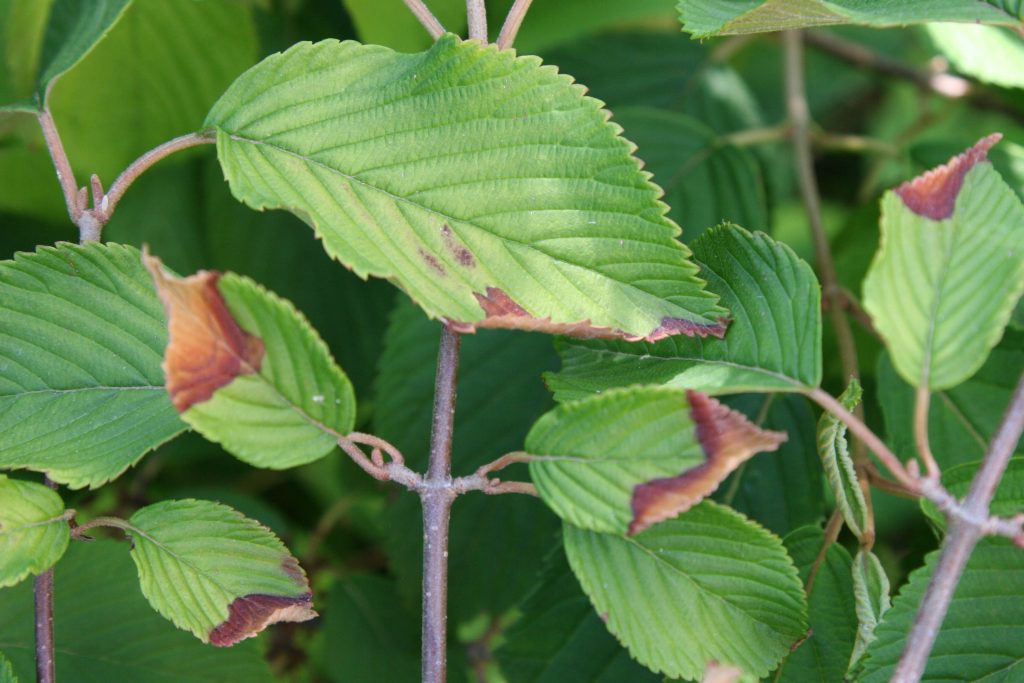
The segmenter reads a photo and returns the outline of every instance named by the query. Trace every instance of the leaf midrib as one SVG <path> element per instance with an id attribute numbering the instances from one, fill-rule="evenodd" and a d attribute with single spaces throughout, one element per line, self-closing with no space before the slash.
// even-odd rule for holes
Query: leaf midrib
<path id="1" fill-rule="evenodd" d="M 31 390 L 10 394 L 0 394 L 0 404 L 5 400 L 16 400 L 27 396 L 38 395 L 60 395 L 86 393 L 97 391 L 115 392 L 126 391 L 157 391 L 161 392 L 165 391 L 164 385 L 141 385 L 120 387 L 99 385 L 101 386 L 96 386 L 66 389 L 49 389 Z"/>

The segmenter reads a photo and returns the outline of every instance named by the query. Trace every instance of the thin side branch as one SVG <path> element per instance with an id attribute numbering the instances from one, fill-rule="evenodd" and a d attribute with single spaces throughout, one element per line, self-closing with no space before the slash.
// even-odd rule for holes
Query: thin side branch
<path id="1" fill-rule="evenodd" d="M 500 49 L 511 48 L 527 13 L 532 3 L 532 0 L 516 0 L 507 15 L 499 34 L 497 45 Z"/>
<path id="2" fill-rule="evenodd" d="M 926 472 L 929 477 L 938 480 L 941 475 L 940 469 L 930 449 L 928 427 L 931 392 L 927 386 L 922 386 L 917 389 L 916 395 L 913 426 L 916 446 L 920 457 L 925 466 Z"/>
<path id="3" fill-rule="evenodd" d="M 69 161 L 52 116 L 48 109 L 43 109 L 37 117 L 53 163 L 56 170 L 57 178 L 61 187 L 69 217 L 77 226 L 79 216 L 83 208 L 79 205 L 78 196 L 78 187 Z"/>
<path id="4" fill-rule="evenodd" d="M 470 39 L 480 40 L 483 44 L 488 42 L 488 36 L 485 0 L 466 0 L 467 18 Z"/>
<path id="5" fill-rule="evenodd" d="M 34 581 L 34 610 L 37 683 L 55 683 L 55 651 L 53 625 L 53 608 L 54 570 L 51 568 L 39 574 Z M 44 475 L 44 484 L 52 490 L 57 490 L 57 484 Z"/>
<path id="6" fill-rule="evenodd" d="M 435 40 L 444 34 L 446 30 L 437 18 L 421 0 L 404 0 L 404 3 L 426 30 L 433 40 Z"/>

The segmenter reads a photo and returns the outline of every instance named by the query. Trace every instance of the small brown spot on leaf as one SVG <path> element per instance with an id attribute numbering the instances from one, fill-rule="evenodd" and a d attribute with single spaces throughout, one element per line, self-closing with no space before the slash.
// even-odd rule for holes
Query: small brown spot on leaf
<path id="1" fill-rule="evenodd" d="M 421 248 L 418 251 L 420 256 L 429 267 L 441 276 L 445 276 L 447 273 L 442 263 L 432 254 Z"/>
<path id="2" fill-rule="evenodd" d="M 230 604 L 228 619 L 212 630 L 209 635 L 209 643 L 219 647 L 226 647 L 256 635 L 270 625 L 279 622 L 303 622 L 314 618 L 319 615 L 312 609 L 311 594 L 307 593 L 296 597 L 288 597 L 259 594 L 254 594 L 237 598 Z"/>
<path id="3" fill-rule="evenodd" d="M 443 224 L 442 229 L 442 234 L 445 246 L 452 254 L 458 263 L 463 266 L 468 268 L 472 268 L 476 266 L 476 262 L 475 258 L 471 252 L 454 237 L 453 232 L 448 224 Z"/>
<path id="4" fill-rule="evenodd" d="M 657 479 L 635 486 L 632 498 L 633 519 L 628 530 L 629 535 L 640 533 L 654 524 L 684 512 L 712 493 L 729 474 L 758 451 L 774 451 L 788 438 L 786 433 L 763 430 L 748 421 L 746 417 L 704 394 L 688 390 L 687 396 L 697 436 L 705 455 L 705 462 L 674 477 Z"/>
<path id="5" fill-rule="evenodd" d="M 703 337 L 710 336 L 723 337 L 730 321 L 720 317 L 715 324 L 702 324 L 675 318 L 663 318 L 661 324 L 646 336 L 633 335 L 616 328 L 595 326 L 588 320 L 564 323 L 554 321 L 550 318 L 538 318 L 531 315 L 502 290 L 488 286 L 486 294 L 474 293 L 486 316 L 484 320 L 473 323 L 450 322 L 451 329 L 462 333 L 473 332 L 477 328 L 515 329 L 565 335 L 580 338 L 622 339 L 628 341 L 656 341 L 672 335 L 683 334 Z"/>
<path id="6" fill-rule="evenodd" d="M 264 352 L 262 340 L 242 330 L 228 308 L 217 286 L 220 272 L 201 271 L 184 279 L 167 274 L 158 258 L 150 256 L 145 249 L 142 260 L 151 273 L 168 318 L 169 342 L 165 352 L 163 365 L 168 392 L 175 407 L 180 412 L 184 412 L 194 405 L 210 399 L 216 390 L 228 384 L 237 376 L 259 372 Z"/>
<path id="7" fill-rule="evenodd" d="M 1002 138 L 1002 134 L 996 133 L 984 138 L 962 154 L 954 157 L 947 163 L 927 172 L 911 181 L 901 184 L 895 191 L 909 209 L 915 213 L 933 220 L 942 220 L 950 217 L 954 211 L 955 203 L 965 176 L 976 164 L 986 160 L 988 150 Z"/>

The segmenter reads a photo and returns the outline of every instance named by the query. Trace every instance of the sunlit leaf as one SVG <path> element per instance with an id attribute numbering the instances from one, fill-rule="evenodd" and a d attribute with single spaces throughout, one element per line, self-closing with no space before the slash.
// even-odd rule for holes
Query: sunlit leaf
<path id="1" fill-rule="evenodd" d="M 755 676 L 765 676 L 806 631 L 806 601 L 796 570 L 779 539 L 731 510 L 706 501 L 677 518 L 658 525 L 635 537 L 590 532 L 566 524 L 564 528 L 566 552 L 573 570 L 599 615 L 605 618 L 608 628 L 640 663 L 669 677 L 699 678 L 710 661 L 736 665 Z"/>
<path id="2" fill-rule="evenodd" d="M 999 140 L 998 134 L 984 139 L 962 155 L 885 195 L 882 201 L 882 243 L 864 282 L 864 305 L 887 344 L 895 368 L 908 383 L 936 390 L 954 387 L 973 375 L 983 364 L 991 348 L 997 344 L 1024 288 L 1024 205 L 986 160 L 987 150 Z"/>
<path id="3" fill-rule="evenodd" d="M 151 450 L 185 429 L 168 399 L 159 360 L 167 340 L 163 314 L 149 278 L 134 247 L 92 244 L 81 246 L 60 243 L 57 247 L 41 247 L 33 254 L 18 254 L 14 260 L 0 262 L 0 419 L 0 468 L 25 468 L 46 472 L 52 480 L 76 488 L 95 487 L 115 478 Z"/>
<path id="4" fill-rule="evenodd" d="M 812 270 L 787 247 L 760 233 L 751 233 L 736 226 L 725 225 L 709 230 L 693 244 L 694 254 L 710 290 L 720 295 L 722 303 L 732 311 L 733 321 L 725 338 L 697 340 L 678 337 L 653 344 L 563 339 L 558 343 L 564 366 L 560 372 L 546 379 L 559 400 L 577 399 L 609 388 L 639 383 L 683 387 L 714 394 L 754 391 L 798 391 L 819 385 L 821 378 L 821 344 L 820 289 Z"/>
<path id="5" fill-rule="evenodd" d="M 14 672 L 12 665 L 0 651 L 0 683 L 18 683 L 18 679 Z"/>
<path id="6" fill-rule="evenodd" d="M 924 29 L 930 39 L 955 70 L 984 82 L 1011 88 L 1024 88 L 1024 43 L 1018 35 L 1004 28 L 979 25 L 927 24 Z"/>
<path id="7" fill-rule="evenodd" d="M 235 196 L 256 209 L 290 208 L 312 224 L 328 252 L 362 276 L 388 277 L 408 292 L 430 316 L 447 318 L 464 332 L 479 327 L 507 327 L 592 336 L 657 339 L 674 335 L 722 335 L 727 315 L 698 278 L 687 249 L 674 239 L 679 229 L 666 216 L 658 191 L 631 155 L 633 148 L 581 88 L 537 60 L 445 36 L 424 54 L 402 55 L 380 47 L 330 41 L 298 45 L 259 64 L 237 80 L 211 111 L 206 123 L 217 128 L 219 158 Z"/>
<path id="8" fill-rule="evenodd" d="M 869 514 L 866 502 L 859 484 L 846 437 L 847 427 L 840 419 L 826 411 L 820 418 L 818 428 L 818 450 L 824 472 L 836 502 L 836 507 L 842 514 L 845 524 L 858 539 L 862 539 L 869 526 Z M 850 384 L 839 398 L 840 403 L 851 412 L 861 400 L 862 389 L 857 379 L 851 379 Z"/>
<path id="9" fill-rule="evenodd" d="M 206 271 L 181 279 L 166 272 L 156 257 L 144 256 L 168 314 L 170 337 L 164 356 L 168 394 L 183 419 L 208 438 L 222 444 L 228 451 L 255 466 L 283 469 L 316 460 L 335 449 L 338 436 L 351 432 L 355 417 L 355 399 L 350 382 L 334 362 L 325 344 L 294 307 L 243 276 Z"/>
<path id="10" fill-rule="evenodd" d="M 203 642 L 224 647 L 256 635 L 270 624 L 285 621 L 304 621 L 314 618 L 309 585 L 304 572 L 279 539 L 267 528 L 226 506 L 212 502 L 186 499 L 162 502 L 142 508 L 132 516 L 125 530 L 133 540 L 132 555 L 138 568 L 142 592 L 156 610 L 180 628 L 190 631 Z"/>
<path id="11" fill-rule="evenodd" d="M 41 484 L 12 479 L 0 474 L 0 588 L 15 585 L 32 574 L 39 574 L 54 565 L 66 551 L 71 536 L 63 500 L 56 492 Z"/>
<path id="12" fill-rule="evenodd" d="M 534 425 L 526 439 L 525 450 L 537 459 L 530 462 L 530 474 L 543 500 L 565 521 L 581 528 L 608 533 L 638 534 L 653 525 L 691 508 L 716 489 L 735 468 L 760 451 L 774 451 L 787 438 L 785 433 L 762 431 L 737 412 L 699 392 L 657 387 L 639 387 L 613 391 L 581 401 L 563 404 L 545 415 Z"/>

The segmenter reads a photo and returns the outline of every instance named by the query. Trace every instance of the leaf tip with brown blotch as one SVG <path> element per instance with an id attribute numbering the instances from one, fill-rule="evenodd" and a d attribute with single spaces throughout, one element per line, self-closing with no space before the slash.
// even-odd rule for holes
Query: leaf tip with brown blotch
<path id="1" fill-rule="evenodd" d="M 657 523 L 686 511 L 716 490 L 723 480 L 741 464 L 758 452 L 775 450 L 788 438 L 786 433 L 764 430 L 751 423 L 744 415 L 729 408 L 715 399 L 696 391 L 687 391 L 687 398 L 697 437 L 705 456 L 704 462 L 673 477 L 652 480 L 636 486 L 633 491 L 632 502 L 633 517 L 628 529 L 628 535 L 635 535 Z"/>
<path id="2" fill-rule="evenodd" d="M 153 279 L 166 313 L 169 338 L 163 361 L 167 390 L 176 409 L 181 414 L 196 404 L 210 399 L 216 390 L 228 384 L 238 375 L 258 373 L 264 354 L 264 345 L 261 339 L 244 331 L 231 313 L 217 285 L 222 273 L 211 271 L 202 271 L 184 278 L 179 278 L 167 272 L 159 258 L 153 257 L 144 246 L 142 258 Z"/>
<path id="3" fill-rule="evenodd" d="M 979 141 L 972 147 L 943 165 L 931 170 L 912 180 L 904 183 L 894 190 L 913 213 L 934 220 L 944 220 L 951 216 L 965 176 L 977 164 L 987 160 L 987 153 L 1003 136 L 999 133 L 993 133 Z"/>
<path id="4" fill-rule="evenodd" d="M 237 598 L 229 605 L 229 617 L 209 633 L 209 641 L 213 646 L 224 647 L 231 646 L 243 640 L 257 635 L 271 624 L 282 622 L 304 622 L 319 616 L 312 607 L 311 593 L 294 597 L 254 594 Z"/>

